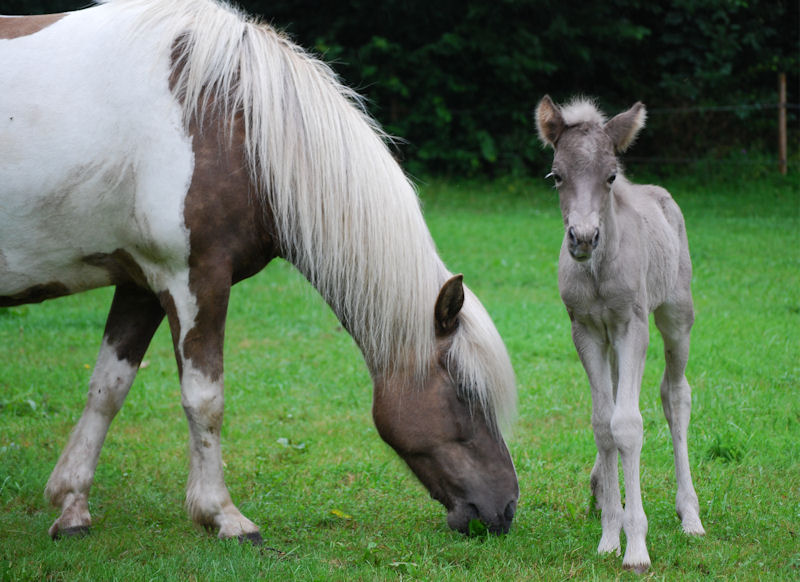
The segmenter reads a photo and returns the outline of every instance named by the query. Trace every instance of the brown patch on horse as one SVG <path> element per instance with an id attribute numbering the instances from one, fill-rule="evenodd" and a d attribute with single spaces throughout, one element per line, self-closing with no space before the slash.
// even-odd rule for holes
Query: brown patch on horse
<path id="1" fill-rule="evenodd" d="M 245 130 L 241 116 L 235 117 L 233 131 L 216 114 L 208 114 L 201 129 L 194 121 L 189 129 L 192 135 L 195 166 L 191 184 L 185 200 L 184 219 L 190 234 L 189 275 L 190 290 L 198 303 L 198 313 L 195 326 L 187 332 L 183 345 L 183 357 L 191 360 L 193 366 L 215 381 L 222 376 L 222 345 L 230 285 L 261 271 L 270 260 L 279 255 L 272 216 L 255 195 L 244 151 Z"/>
<path id="2" fill-rule="evenodd" d="M 84 263 L 106 270 L 109 274 L 112 283 L 117 285 L 125 283 L 133 283 L 140 287 L 148 287 L 147 280 L 142 269 L 130 253 L 123 249 L 118 249 L 110 253 L 94 253 L 83 258 Z"/>
<path id="3" fill-rule="evenodd" d="M 70 294 L 71 292 L 67 286 L 60 282 L 51 282 L 49 283 L 35 285 L 16 294 L 7 296 L 0 296 L 0 307 L 7 307 L 33 303 L 39 303 L 49 299 L 65 296 Z"/>
<path id="4" fill-rule="evenodd" d="M 118 359 L 128 361 L 131 365 L 138 367 L 156 330 L 164 317 L 165 312 L 157 296 L 147 289 L 133 285 L 117 285 L 107 320 L 104 335 L 105 341 L 114 348 Z"/>
<path id="5" fill-rule="evenodd" d="M 179 349 L 180 327 L 180 321 L 177 314 L 177 309 L 175 305 L 174 299 L 168 291 L 162 291 L 157 296 L 160 304 L 167 316 L 175 353 L 179 376 L 182 380 L 183 368 L 183 361 L 180 355 Z"/>
<path id="6" fill-rule="evenodd" d="M 55 23 L 67 14 L 62 13 L 57 14 L 52 14 L 12 17 L 0 17 L 0 39 L 12 39 L 32 35 Z"/>

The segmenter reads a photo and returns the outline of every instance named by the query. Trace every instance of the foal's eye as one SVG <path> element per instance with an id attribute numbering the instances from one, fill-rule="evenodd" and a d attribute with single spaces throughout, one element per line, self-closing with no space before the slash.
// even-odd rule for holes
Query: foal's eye
<path id="1" fill-rule="evenodd" d="M 547 179 L 551 178 L 554 180 L 554 184 L 557 188 L 562 182 L 562 177 L 557 173 L 552 171 L 544 177 Z"/>
<path id="2" fill-rule="evenodd" d="M 613 184 L 616 178 L 616 174 L 611 174 L 607 179 L 607 183 L 609 186 Z"/>

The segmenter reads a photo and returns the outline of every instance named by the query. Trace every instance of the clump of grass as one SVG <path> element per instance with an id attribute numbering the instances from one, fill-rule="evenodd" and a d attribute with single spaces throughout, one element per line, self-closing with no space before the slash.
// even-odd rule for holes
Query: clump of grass
<path id="1" fill-rule="evenodd" d="M 714 435 L 711 442 L 706 449 L 705 454 L 705 460 L 711 460 L 718 459 L 725 462 L 737 463 L 741 461 L 745 453 L 744 444 L 730 431 L 722 435 L 718 434 Z"/>

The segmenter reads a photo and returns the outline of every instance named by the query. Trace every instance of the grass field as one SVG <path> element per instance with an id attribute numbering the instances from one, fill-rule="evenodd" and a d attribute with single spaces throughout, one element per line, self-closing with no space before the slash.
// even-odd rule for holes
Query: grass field
<path id="1" fill-rule="evenodd" d="M 464 278 L 490 311 L 511 353 L 519 382 L 519 420 L 508 440 L 519 474 L 521 498 L 515 522 L 508 536 L 467 538 L 447 530 L 444 513 L 377 434 L 370 417 L 371 386 L 360 352 L 310 286 L 287 263 L 277 262 L 233 290 L 226 340 L 226 412 L 223 441 L 227 483 L 239 508 L 263 528 L 264 548 L 221 541 L 192 526 L 183 508 L 188 439 L 169 334 L 162 325 L 124 407 L 112 427 L 100 460 L 90 503 L 94 524 L 90 537 L 51 542 L 46 530 L 58 514 L 43 500 L 43 488 L 83 404 L 112 291 L 106 289 L 42 304 L 0 311 L 0 580 L 548 580 L 635 579 L 636 575 L 620 570 L 621 558 L 595 554 L 600 535 L 599 517 L 589 511 L 588 475 L 594 458 L 589 389 L 570 340 L 568 320 L 556 287 L 557 255 L 562 233 L 555 192 L 540 179 L 477 183 L 423 182 L 420 187 L 429 226 L 447 264 Z M 792 580 L 800 577 L 800 249 L 800 183 L 797 176 L 746 181 L 709 177 L 662 180 L 685 211 L 694 263 L 694 293 L 697 315 L 688 373 L 693 392 L 690 458 L 707 536 L 693 540 L 682 535 L 674 509 L 674 482 L 670 442 L 657 391 L 663 366 L 660 338 L 652 333 L 641 403 L 645 432 L 642 468 L 643 499 L 648 516 L 652 579 Z"/>

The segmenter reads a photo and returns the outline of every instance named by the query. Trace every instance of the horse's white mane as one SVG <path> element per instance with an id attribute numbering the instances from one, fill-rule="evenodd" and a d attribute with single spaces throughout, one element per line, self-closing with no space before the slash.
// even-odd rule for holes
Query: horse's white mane
<path id="1" fill-rule="evenodd" d="M 560 107 L 562 116 L 565 122 L 568 126 L 583 123 L 587 123 L 599 125 L 603 125 L 607 120 L 605 116 L 597 107 L 595 102 L 589 98 L 581 97 L 577 97 L 568 103 Z"/>
<path id="2" fill-rule="evenodd" d="M 438 256 L 419 208 L 416 192 L 386 147 L 385 135 L 365 111 L 358 96 L 339 82 L 332 70 L 270 27 L 249 19 L 228 5 L 209 0 L 99 0 L 135 15 L 137 35 L 158 30 L 163 43 L 159 50 L 173 59 L 177 78 L 172 91 L 183 102 L 185 123 L 212 113 L 221 114 L 231 121 L 241 113 L 246 129 L 246 152 L 253 181 L 273 212 L 285 254 L 324 296 L 358 343 L 373 374 L 395 370 L 411 363 L 418 378 L 424 377 L 435 348 L 433 312 L 438 290 L 450 275 Z M 513 415 L 516 397 L 514 376 L 504 344 L 481 303 L 467 290 L 461 321 L 448 356 L 466 396 L 480 403 L 502 425 Z"/>

